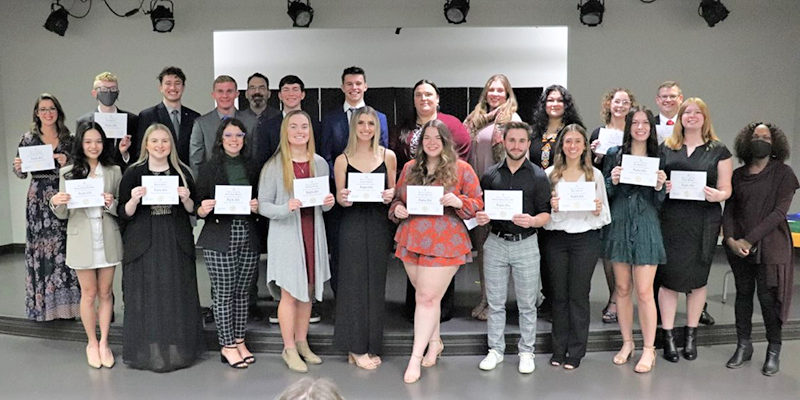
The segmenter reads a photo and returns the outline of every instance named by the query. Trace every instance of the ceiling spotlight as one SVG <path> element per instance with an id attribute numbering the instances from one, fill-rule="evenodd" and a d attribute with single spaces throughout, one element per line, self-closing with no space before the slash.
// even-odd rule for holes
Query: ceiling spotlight
<path id="1" fill-rule="evenodd" d="M 454 24 L 460 24 L 466 22 L 466 17 L 469 11 L 469 0 L 447 0 L 444 6 L 444 11 L 445 17 L 449 23 Z"/>
<path id="2" fill-rule="evenodd" d="M 174 15 L 174 3 L 170 0 L 152 0 L 150 4 L 150 10 L 149 12 L 153 27 L 153 31 L 162 33 L 171 32 L 173 29 L 175 24 Z"/>
<path id="3" fill-rule="evenodd" d="M 589 0 L 585 1 L 581 0 L 577 7 L 580 12 L 580 20 L 582 24 L 589 26 L 596 26 L 602 24 L 604 9 L 604 0 Z"/>
<path id="4" fill-rule="evenodd" d="M 293 27 L 309 27 L 313 19 L 314 11 L 310 4 L 310 0 L 308 0 L 304 3 L 300 0 L 288 0 L 288 14 L 293 21 Z"/>
<path id="5" fill-rule="evenodd" d="M 67 10 L 57 2 L 52 4 L 51 5 L 51 12 L 43 26 L 49 31 L 57 34 L 63 37 L 64 36 L 69 24 Z"/>
<path id="6" fill-rule="evenodd" d="M 726 19 L 730 11 L 718 0 L 702 0 L 698 9 L 698 14 L 704 18 L 709 27 L 713 27 L 718 23 Z"/>

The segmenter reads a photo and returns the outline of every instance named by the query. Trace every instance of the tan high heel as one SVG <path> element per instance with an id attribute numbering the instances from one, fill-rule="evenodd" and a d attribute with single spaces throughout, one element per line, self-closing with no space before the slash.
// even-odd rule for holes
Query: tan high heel
<path id="1" fill-rule="evenodd" d="M 88 344 L 86 350 L 87 362 L 90 367 L 97 369 L 101 368 L 102 364 L 99 353 L 99 350 L 94 351 L 90 351 Z"/>
<path id="2" fill-rule="evenodd" d="M 105 353 L 101 353 L 100 356 L 102 366 L 106 368 L 112 368 L 115 364 L 115 358 L 110 348 L 107 348 L 107 350 Z"/>
<path id="3" fill-rule="evenodd" d="M 368 361 L 364 362 L 359 362 L 360 358 L 358 358 L 352 353 L 348 353 L 348 364 L 354 364 L 358 367 L 362 369 L 368 370 L 372 370 L 377 369 L 378 365 L 373 359 L 366 355 Z"/>
<path id="4" fill-rule="evenodd" d="M 306 363 L 314 365 L 322 364 L 322 359 L 314 353 L 311 350 L 307 342 L 305 341 L 295 341 L 297 351 L 301 357 L 305 360 Z"/>
<path id="5" fill-rule="evenodd" d="M 423 358 L 421 365 L 422 367 L 429 368 L 435 366 L 443 351 L 444 347 L 444 346 L 442 341 L 440 337 L 438 340 L 432 341 L 429 342 L 429 346 L 432 343 L 438 343 L 440 346 L 440 348 L 436 355 L 436 356 L 433 362 L 429 362 Z"/>
<path id="6" fill-rule="evenodd" d="M 421 371 L 420 370 L 420 374 L 414 377 L 409 378 L 406 370 L 406 375 L 404 375 L 404 382 L 407 384 L 415 383 L 416 382 L 420 379 L 421 375 Z M 410 362 L 412 360 L 419 360 L 420 365 L 422 361 L 422 357 L 418 356 L 416 356 L 412 354 L 410 358 Z"/>
<path id="7" fill-rule="evenodd" d="M 651 364 L 649 365 L 642 364 L 641 357 L 639 362 L 634 368 L 635 373 L 649 373 L 654 367 L 656 363 L 656 354 L 654 346 L 644 346 L 642 354 L 642 359 L 647 352 L 651 352 L 653 357 Z"/>
<path id="8" fill-rule="evenodd" d="M 621 350 L 614 356 L 612 361 L 616 365 L 622 365 L 626 363 L 635 356 L 635 344 L 633 340 L 623 341 L 623 346 Z M 623 355 L 623 351 L 627 343 L 630 343 L 631 349 L 627 355 Z"/>
<path id="9" fill-rule="evenodd" d="M 284 361 L 289 369 L 293 371 L 298 372 L 304 373 L 308 372 L 308 368 L 306 364 L 300 357 L 296 348 L 285 348 L 281 356 Z"/>

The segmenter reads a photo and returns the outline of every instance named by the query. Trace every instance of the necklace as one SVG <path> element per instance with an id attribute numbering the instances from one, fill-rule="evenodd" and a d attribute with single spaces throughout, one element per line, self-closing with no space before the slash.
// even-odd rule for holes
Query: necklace
<path id="1" fill-rule="evenodd" d="M 303 163 L 297 161 L 293 161 L 293 163 L 297 165 L 297 166 L 300 170 L 301 171 L 301 175 L 305 175 L 307 173 L 301 164 Z"/>

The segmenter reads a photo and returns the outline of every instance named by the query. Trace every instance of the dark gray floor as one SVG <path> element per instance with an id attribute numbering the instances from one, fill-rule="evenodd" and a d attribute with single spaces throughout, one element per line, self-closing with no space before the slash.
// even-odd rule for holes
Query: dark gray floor
<path id="1" fill-rule="evenodd" d="M 771 399 L 797 399 L 800 389 L 800 341 L 784 342 L 781 372 L 771 379 L 760 375 L 766 344 L 757 344 L 753 363 L 739 370 L 728 370 L 723 366 L 735 346 L 700 347 L 698 360 L 671 364 L 659 358 L 653 373 L 642 375 L 633 373 L 633 363 L 615 367 L 611 362 L 614 353 L 603 352 L 589 353 L 578 370 L 568 371 L 548 366 L 546 354 L 536 358 L 537 369 L 532 375 L 522 376 L 516 370 L 517 356 L 510 356 L 495 371 L 483 372 L 477 368 L 481 356 L 451 356 L 443 358 L 435 368 L 424 370 L 420 381 L 410 386 L 401 381 L 407 357 L 386 357 L 382 366 L 376 371 L 364 371 L 347 364 L 344 357 L 325 357 L 322 366 L 312 366 L 306 375 L 289 372 L 277 355 L 259 355 L 258 362 L 246 371 L 235 371 L 219 363 L 217 353 L 207 353 L 205 359 L 190 368 L 166 374 L 158 374 L 126 368 L 117 354 L 118 365 L 111 369 L 93 370 L 86 365 L 83 343 L 26 338 L 0 335 L 0 398 L 5 399 L 173 399 L 271 399 L 286 386 L 303 376 L 326 377 L 336 382 L 346 399 L 586 399 Z"/>

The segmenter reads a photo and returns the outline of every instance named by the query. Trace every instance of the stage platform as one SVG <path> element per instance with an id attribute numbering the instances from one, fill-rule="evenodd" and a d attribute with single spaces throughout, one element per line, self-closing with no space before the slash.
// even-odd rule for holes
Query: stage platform
<path id="1" fill-rule="evenodd" d="M 0 334 L 4 334 L 65 340 L 84 341 L 85 335 L 80 321 L 58 321 L 39 323 L 26 320 L 24 312 L 24 257 L 18 249 L 14 253 L 0 255 Z M 479 300 L 478 270 L 472 265 L 466 265 L 456 276 L 456 311 L 453 319 L 441 324 L 442 337 L 446 345 L 444 355 L 477 355 L 486 353 L 486 323 L 472 318 L 469 313 Z M 719 248 L 708 280 L 708 310 L 716 320 L 715 326 L 701 326 L 698 332 L 700 345 L 727 344 L 736 343 L 733 306 L 735 295 L 733 277 L 729 274 L 727 301 L 723 303 L 723 282 L 726 272 L 731 270 Z M 383 355 L 405 355 L 410 353 L 413 336 L 413 323 L 402 316 L 406 279 L 401 264 L 392 258 L 389 267 L 386 292 L 387 312 Z M 617 324 L 604 324 L 601 320 L 601 312 L 608 298 L 608 291 L 599 261 L 593 277 L 591 296 L 591 320 L 588 351 L 606 351 L 618 349 L 622 343 Z M 314 306 L 322 316 L 322 322 L 310 325 L 309 342 L 320 355 L 339 354 L 332 346 L 335 316 L 332 294 L 328 286 L 325 293 L 325 301 Z M 280 353 L 282 346 L 279 327 L 264 320 L 260 322 L 249 322 L 247 334 L 248 347 L 255 352 Z M 124 309 L 121 293 L 121 267 L 115 277 L 116 307 L 116 323 L 112 324 L 110 338 L 111 344 L 121 344 Z M 506 328 L 507 353 L 514 354 L 519 336 L 513 290 L 509 294 L 507 330 Z M 200 299 L 203 306 L 210 306 L 210 283 L 201 254 L 198 250 L 197 270 Z M 538 321 L 536 353 L 550 353 L 551 324 L 540 317 Z M 789 321 L 784 327 L 784 339 L 800 339 L 800 306 L 795 304 Z M 755 307 L 753 340 L 765 341 L 765 330 L 761 320 L 759 307 Z M 207 323 L 205 330 L 209 350 L 218 349 L 215 326 Z M 260 300 L 259 306 L 267 316 L 277 307 L 277 302 Z M 679 328 L 685 324 L 685 303 L 681 297 L 676 324 Z M 794 299 L 800 299 L 800 270 L 795 274 Z M 637 347 L 641 345 L 641 333 L 634 326 Z M 263 282 L 259 282 L 261 295 L 267 295 Z M 682 329 L 676 329 L 679 343 L 682 342 Z"/>

